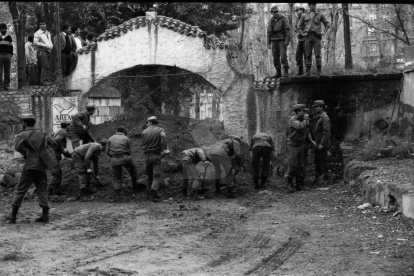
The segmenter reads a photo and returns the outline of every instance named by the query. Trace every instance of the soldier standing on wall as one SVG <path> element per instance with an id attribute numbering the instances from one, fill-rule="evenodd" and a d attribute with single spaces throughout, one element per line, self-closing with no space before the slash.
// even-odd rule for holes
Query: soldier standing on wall
<path id="1" fill-rule="evenodd" d="M 46 149 L 47 145 L 53 147 L 57 146 L 55 141 L 47 135 L 35 129 L 36 120 L 33 116 L 29 116 L 23 119 L 23 130 L 18 134 L 16 139 L 15 150 L 23 155 L 26 162 L 23 168 L 12 202 L 12 214 L 5 219 L 10 223 L 16 223 L 17 214 L 26 193 L 34 182 L 35 185 L 39 204 L 42 209 L 42 215 L 34 221 L 46 223 L 49 222 L 49 210 L 47 192 L 47 175 L 45 170 L 52 166 L 53 162 Z"/>
<path id="2" fill-rule="evenodd" d="M 69 129 L 69 133 L 68 137 L 70 138 L 73 150 L 80 145 L 80 140 L 82 140 L 84 145 L 90 142 L 96 142 L 90 130 L 91 123 L 89 118 L 94 114 L 96 109 L 95 105 L 87 105 L 85 111 L 77 113 L 72 117 L 72 121 Z"/>
<path id="3" fill-rule="evenodd" d="M 314 149 L 315 153 L 314 161 L 315 165 L 315 173 L 316 171 L 315 179 L 313 183 L 314 186 L 322 175 L 326 181 L 328 177 L 328 152 L 331 146 L 331 123 L 329 117 L 324 110 L 325 109 L 325 105 L 323 100 L 316 100 L 313 106 L 315 109 L 315 115 L 312 121 L 311 127 L 313 139 L 314 139 L 315 143 Z"/>
<path id="4" fill-rule="evenodd" d="M 305 37 L 306 66 L 306 76 L 310 76 L 310 71 L 312 63 L 312 51 L 315 50 L 315 55 L 317 70 L 317 76 L 319 77 L 321 73 L 322 62 L 321 51 L 322 46 L 321 41 L 323 33 L 322 34 L 321 24 L 323 23 L 325 27 L 325 33 L 330 29 L 330 25 L 326 18 L 321 12 L 316 10 L 316 3 L 308 3 L 309 11 L 302 15 L 299 22 L 298 27 L 299 32 Z"/>
<path id="5" fill-rule="evenodd" d="M 252 159 L 253 173 L 254 187 L 256 190 L 261 188 L 265 188 L 266 181 L 268 177 L 269 173 L 270 163 L 272 154 L 275 152 L 274 145 L 272 138 L 269 134 L 265 133 L 257 133 L 252 137 L 249 150 L 252 152 Z M 259 186 L 260 164 L 260 159 L 264 160 L 263 161 L 263 168 L 260 179 L 260 184 Z"/>
<path id="6" fill-rule="evenodd" d="M 302 7 L 297 6 L 295 9 L 297 16 L 296 22 L 294 30 L 297 34 L 298 42 L 296 50 L 295 58 L 297 67 L 298 67 L 298 71 L 297 75 L 299 76 L 304 74 L 303 67 L 303 63 L 306 58 L 304 42 L 304 38 L 300 31 L 298 27 L 299 25 L 300 19 L 305 11 L 306 10 Z"/>
<path id="7" fill-rule="evenodd" d="M 274 77 L 278 78 L 282 76 L 281 71 L 281 63 L 284 69 L 283 76 L 286 77 L 288 76 L 288 72 L 289 66 L 287 56 L 287 47 L 290 41 L 290 26 L 288 21 L 286 17 L 280 14 L 277 6 L 273 6 L 271 10 L 273 16 L 269 21 L 267 35 L 267 41 L 268 49 L 272 49 L 274 63 L 277 73 Z"/>
<path id="8" fill-rule="evenodd" d="M 52 178 L 49 187 L 48 191 L 50 196 L 55 195 L 62 195 L 60 188 L 62 180 L 62 170 L 60 164 L 62 157 L 62 153 L 65 157 L 70 158 L 71 156 L 66 148 L 67 146 L 67 127 L 71 123 L 65 121 L 61 123 L 61 128 L 53 137 L 53 138 L 57 145 L 54 151 L 56 158 L 56 163 L 52 166 L 51 170 L 51 174 Z"/>

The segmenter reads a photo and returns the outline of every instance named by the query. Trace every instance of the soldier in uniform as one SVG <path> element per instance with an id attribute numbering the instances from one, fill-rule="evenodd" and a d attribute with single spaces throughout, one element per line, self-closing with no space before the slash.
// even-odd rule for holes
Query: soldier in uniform
<path id="1" fill-rule="evenodd" d="M 274 144 L 272 138 L 269 134 L 265 133 L 257 133 L 252 137 L 249 150 L 252 152 L 252 160 L 253 172 L 254 188 L 256 189 L 265 188 L 266 181 L 268 177 L 269 173 L 270 164 L 272 153 L 275 153 Z M 260 173 L 259 172 L 260 162 L 261 158 L 263 161 L 263 167 L 260 179 L 260 186 L 259 183 L 259 177 Z"/>
<path id="2" fill-rule="evenodd" d="M 232 159 L 237 160 L 242 160 L 241 153 L 241 140 L 236 137 L 231 137 L 219 141 L 210 149 L 210 159 L 214 166 L 215 170 L 215 181 L 216 193 L 220 193 L 220 189 L 221 175 L 222 171 L 221 167 L 223 167 L 226 176 L 227 188 L 227 193 L 228 197 L 232 198 L 236 197 L 235 188 L 235 178 L 231 175 L 232 163 Z"/>
<path id="3" fill-rule="evenodd" d="M 317 76 L 320 76 L 322 64 L 321 49 L 322 46 L 321 41 L 323 33 L 322 34 L 321 24 L 323 23 L 325 27 L 325 33 L 330 29 L 330 25 L 326 18 L 321 12 L 316 10 L 316 3 L 308 3 L 309 11 L 302 15 L 299 22 L 298 27 L 299 33 L 303 35 L 305 39 L 306 66 L 306 76 L 310 76 L 310 71 L 312 63 L 312 51 L 315 50 L 315 55 L 317 70 Z"/>
<path id="4" fill-rule="evenodd" d="M 96 107 L 93 105 L 87 105 L 85 111 L 75 114 L 72 118 L 71 124 L 69 128 L 69 132 L 68 136 L 71 140 L 72 148 L 74 149 L 80 145 L 80 140 L 82 140 L 84 145 L 90 142 L 96 142 L 90 130 L 91 123 L 90 118 L 95 112 Z"/>
<path id="5" fill-rule="evenodd" d="M 315 142 L 314 150 L 315 152 L 314 162 L 316 175 L 315 176 L 315 181 L 313 182 L 313 186 L 317 182 L 320 176 L 324 176 L 325 180 L 327 179 L 328 175 L 328 152 L 331 146 L 331 124 L 330 119 L 324 110 L 325 105 L 323 100 L 316 100 L 313 106 L 315 109 L 315 115 L 312 121 L 311 128 L 312 135 Z"/>
<path id="6" fill-rule="evenodd" d="M 66 148 L 67 146 L 67 127 L 71 123 L 66 121 L 61 123 L 61 128 L 53 137 L 53 138 L 57 145 L 57 147 L 53 149 L 56 157 L 56 163 L 52 166 L 51 170 L 51 174 L 52 178 L 49 187 L 48 191 L 50 196 L 55 195 L 62 195 L 60 188 L 62 180 L 62 171 L 60 163 L 63 154 L 65 157 L 70 158 L 71 156 Z"/>
<path id="7" fill-rule="evenodd" d="M 162 154 L 168 154 L 169 152 L 167 149 L 167 139 L 165 131 L 163 128 L 158 127 L 158 119 L 154 116 L 152 116 L 147 119 L 147 128 L 142 132 L 143 138 L 141 146 L 143 150 L 146 157 L 146 170 L 148 177 L 148 182 L 149 198 L 155 202 L 159 202 L 161 198 L 158 191 L 162 176 L 162 170 L 161 166 Z"/>
<path id="8" fill-rule="evenodd" d="M 298 42 L 296 50 L 295 58 L 298 69 L 298 71 L 297 75 L 299 76 L 304 74 L 303 67 L 303 62 L 306 58 L 305 51 L 304 42 L 304 38 L 300 31 L 299 26 L 300 19 L 305 11 L 306 10 L 302 7 L 297 6 L 295 9 L 297 16 L 296 22 L 294 30 L 297 34 Z"/>
<path id="9" fill-rule="evenodd" d="M 122 167 L 126 168 L 130 174 L 132 183 L 133 193 L 134 194 L 138 193 L 137 175 L 137 171 L 134 163 L 131 156 L 131 140 L 126 136 L 127 134 L 125 127 L 119 126 L 115 134 L 109 138 L 107 146 L 107 154 L 110 158 L 110 162 L 113 169 L 114 181 L 114 202 L 118 202 L 120 199 L 120 191 L 122 184 Z"/>
<path id="10" fill-rule="evenodd" d="M 309 119 L 309 115 L 304 113 L 303 109 L 305 108 L 305 104 L 296 104 L 293 109 L 296 114 L 295 116 L 291 117 L 288 123 L 287 131 L 288 161 L 288 169 L 286 179 L 288 186 L 288 192 L 291 193 L 297 190 L 302 190 L 303 186 L 304 173 L 305 159 L 305 139 L 311 137 L 308 131 Z M 296 179 L 296 189 L 293 184 L 293 179 Z"/>
<path id="11" fill-rule="evenodd" d="M 48 223 L 49 221 L 49 210 L 47 192 L 47 175 L 45 170 L 53 165 L 53 160 L 49 155 L 46 148 L 47 146 L 56 147 L 56 143 L 52 138 L 34 128 L 36 121 L 33 116 L 29 116 L 23 119 L 23 130 L 18 134 L 16 139 L 15 150 L 23 155 L 26 162 L 23 168 L 12 202 L 12 214 L 6 218 L 9 223 L 16 223 L 17 214 L 26 193 L 33 183 L 35 184 L 39 204 L 42 209 L 42 215 L 34 221 Z"/>
<path id="12" fill-rule="evenodd" d="M 182 176 L 183 185 L 182 192 L 184 196 L 188 196 L 188 191 L 189 179 L 193 180 L 197 180 L 198 185 L 193 185 L 192 189 L 194 194 L 195 194 L 200 187 L 200 182 L 201 182 L 196 166 L 200 161 L 203 162 L 204 166 L 207 168 L 210 164 L 203 149 L 199 148 L 188 149 L 183 151 L 181 157 L 180 164 Z"/>
<path id="13" fill-rule="evenodd" d="M 78 198 L 82 201 L 86 199 L 87 194 L 93 193 L 96 191 L 90 187 L 90 177 L 95 171 L 95 175 L 98 179 L 99 169 L 98 165 L 99 157 L 100 153 L 104 151 L 108 141 L 104 139 L 98 143 L 95 142 L 93 143 L 84 144 L 76 148 L 75 149 L 72 154 L 72 161 L 75 172 L 78 178 L 80 192 Z M 93 171 L 91 167 L 91 162 L 93 163 L 94 169 Z"/>
<path id="14" fill-rule="evenodd" d="M 287 47 L 290 41 L 290 26 L 288 21 L 286 17 L 280 14 L 277 6 L 273 6 L 271 10 L 273 16 L 269 21 L 267 35 L 267 41 L 268 49 L 272 49 L 274 63 L 277 73 L 274 77 L 278 78 L 282 76 L 281 71 L 281 63 L 284 69 L 283 76 L 286 77 L 288 76 L 288 72 L 289 66 L 287 56 Z"/>

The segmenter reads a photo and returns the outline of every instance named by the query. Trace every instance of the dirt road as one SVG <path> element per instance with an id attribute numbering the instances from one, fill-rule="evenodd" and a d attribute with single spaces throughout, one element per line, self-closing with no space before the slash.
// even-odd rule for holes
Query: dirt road
<path id="1" fill-rule="evenodd" d="M 316 190 L 287 194 L 281 187 L 281 183 L 274 184 L 268 191 L 250 193 L 235 199 L 227 199 L 222 196 L 197 201 L 178 198 L 160 203 L 154 203 L 140 199 L 118 204 L 102 202 L 69 202 L 51 205 L 51 223 L 44 225 L 35 224 L 33 219 L 41 213 L 35 202 L 24 202 L 16 225 L 0 224 L 0 275 L 203 275 L 356 275 L 395 276 L 414 275 L 414 239 L 413 220 L 383 212 L 378 207 L 360 211 L 354 207 L 362 201 L 346 184 L 338 184 L 327 190 Z M 4 214 L 8 198 L 2 197 L 0 205 Z"/>

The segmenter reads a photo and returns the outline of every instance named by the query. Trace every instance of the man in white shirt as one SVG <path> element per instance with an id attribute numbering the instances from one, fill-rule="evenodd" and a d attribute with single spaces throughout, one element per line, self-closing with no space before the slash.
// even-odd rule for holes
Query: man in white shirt
<path id="1" fill-rule="evenodd" d="M 75 52 L 73 56 L 72 69 L 72 73 L 75 69 L 77 64 L 78 58 L 78 53 L 81 48 L 87 45 L 87 43 L 81 38 L 80 33 L 81 31 L 79 27 L 72 27 L 72 32 L 74 40 L 76 43 L 76 54 Z"/>
<path id="2" fill-rule="evenodd" d="M 28 85 L 32 85 L 36 84 L 37 62 L 37 52 L 35 46 L 33 45 L 34 37 L 33 35 L 29 35 L 28 40 L 28 41 L 25 45 L 26 66 L 26 84 Z"/>
<path id="3" fill-rule="evenodd" d="M 50 64 L 51 52 L 53 48 L 53 44 L 51 40 L 51 35 L 46 29 L 46 22 L 43 20 L 39 20 L 39 24 L 40 28 L 34 35 L 34 44 L 37 48 L 38 66 L 39 71 L 38 74 L 39 79 L 39 83 L 43 85 L 47 85 L 51 84 L 51 77 Z"/>

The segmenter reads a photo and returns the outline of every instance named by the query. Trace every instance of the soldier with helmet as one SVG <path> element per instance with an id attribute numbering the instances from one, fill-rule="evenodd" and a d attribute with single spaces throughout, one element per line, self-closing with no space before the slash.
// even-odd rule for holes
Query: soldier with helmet
<path id="1" fill-rule="evenodd" d="M 72 157 L 67 150 L 67 138 L 68 134 L 67 131 L 67 127 L 71 123 L 67 121 L 61 122 L 61 128 L 53 137 L 53 138 L 57 145 L 57 147 L 53 149 L 56 157 L 56 163 L 52 166 L 51 170 L 51 174 L 52 178 L 49 187 L 48 191 L 50 196 L 53 195 L 61 195 L 61 191 L 60 188 L 62 180 L 62 170 L 60 164 L 61 159 L 62 161 L 62 155 L 68 158 Z"/>
<path id="2" fill-rule="evenodd" d="M 84 145 L 90 142 L 96 142 L 90 130 L 91 123 L 89 118 L 94 114 L 96 109 L 95 105 L 88 104 L 85 111 L 77 113 L 72 117 L 72 121 L 69 130 L 68 136 L 71 140 L 72 148 L 74 149 L 80 145 L 80 139 Z"/>
<path id="3" fill-rule="evenodd" d="M 277 6 L 273 6 L 271 10 L 273 16 L 269 21 L 267 33 L 267 41 L 268 49 L 272 49 L 274 63 L 277 73 L 274 77 L 278 78 L 282 76 L 281 72 L 281 68 L 283 64 L 283 76 L 286 77 L 288 76 L 288 72 L 289 66 L 287 56 L 287 47 L 290 41 L 290 26 L 288 21 L 286 17 L 280 14 Z"/>
<path id="4" fill-rule="evenodd" d="M 34 221 L 46 223 L 49 222 L 49 210 L 47 192 L 47 177 L 46 170 L 52 166 L 53 160 L 47 150 L 47 146 L 56 147 L 56 143 L 52 138 L 36 129 L 35 128 L 36 119 L 32 115 L 23 118 L 23 130 L 16 136 L 15 150 L 23 155 L 24 159 L 26 162 L 24 166 L 12 200 L 12 210 L 11 215 L 6 218 L 9 223 L 16 223 L 17 214 L 26 193 L 34 182 L 35 185 L 39 204 L 42 209 L 42 215 Z"/>
<path id="5" fill-rule="evenodd" d="M 293 108 L 295 116 L 291 117 L 288 123 L 287 130 L 288 163 L 288 169 L 286 177 L 287 184 L 287 188 L 289 193 L 295 192 L 297 190 L 302 190 L 303 186 L 304 173 L 305 159 L 305 139 L 310 139 L 310 135 L 308 131 L 309 119 L 309 115 L 304 113 L 303 109 L 305 108 L 305 104 L 296 104 Z M 296 179 L 296 189 L 293 183 L 293 179 Z"/>

